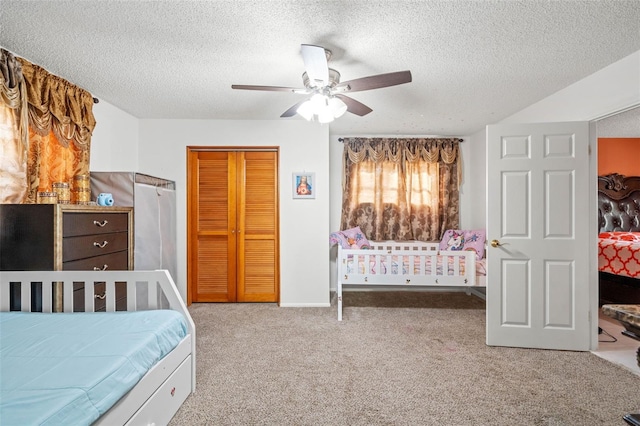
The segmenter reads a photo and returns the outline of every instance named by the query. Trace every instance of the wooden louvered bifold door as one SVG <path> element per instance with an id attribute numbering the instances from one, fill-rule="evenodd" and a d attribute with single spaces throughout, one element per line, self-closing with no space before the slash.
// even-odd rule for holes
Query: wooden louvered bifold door
<path id="1" fill-rule="evenodd" d="M 277 209 L 277 160 L 275 152 L 244 152 L 238 153 L 237 168 L 242 171 L 238 175 L 237 217 L 240 231 L 237 235 L 238 259 L 237 296 L 239 301 L 250 301 L 273 302 L 277 301 L 278 266 Z"/>
<path id="2" fill-rule="evenodd" d="M 278 302 L 279 272 L 278 268 L 277 151 L 191 151 L 189 155 L 189 208 L 189 284 L 192 302 Z"/>

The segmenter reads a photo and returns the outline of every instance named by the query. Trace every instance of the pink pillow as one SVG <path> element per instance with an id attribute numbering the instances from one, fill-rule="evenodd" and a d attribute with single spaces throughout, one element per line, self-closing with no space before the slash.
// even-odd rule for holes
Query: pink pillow
<path id="1" fill-rule="evenodd" d="M 371 249 L 370 244 L 359 227 L 357 227 L 341 231 L 330 234 L 330 244 L 340 244 L 342 248 L 349 249 Z"/>
<path id="2" fill-rule="evenodd" d="M 486 234 L 486 230 L 456 230 L 450 229 L 445 231 L 439 245 L 440 250 L 450 250 L 454 251 L 467 250 L 472 250 L 476 252 L 476 256 L 478 260 L 482 259 L 484 257 Z"/>

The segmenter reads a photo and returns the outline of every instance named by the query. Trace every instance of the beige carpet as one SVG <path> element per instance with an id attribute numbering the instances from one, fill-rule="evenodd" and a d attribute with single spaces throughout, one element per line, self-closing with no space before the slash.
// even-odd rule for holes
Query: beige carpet
<path id="1" fill-rule="evenodd" d="M 460 293 L 386 292 L 347 292 L 345 296 L 344 322 L 337 322 L 335 308 L 281 308 L 274 304 L 195 304 L 190 307 L 197 329 L 197 392 L 189 397 L 170 425 L 625 425 L 622 416 L 628 412 L 640 410 L 640 377 L 587 352 L 546 351 L 485 346 L 485 303 L 478 298 Z"/>

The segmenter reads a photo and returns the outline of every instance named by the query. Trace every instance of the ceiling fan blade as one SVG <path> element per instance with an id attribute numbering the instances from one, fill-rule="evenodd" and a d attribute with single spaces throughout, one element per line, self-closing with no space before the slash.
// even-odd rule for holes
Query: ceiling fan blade
<path id="1" fill-rule="evenodd" d="M 295 104 L 283 113 L 280 117 L 284 118 L 289 117 L 296 115 L 298 109 L 302 103 L 306 102 L 306 99 Z"/>
<path id="2" fill-rule="evenodd" d="M 335 96 L 343 101 L 347 106 L 347 111 L 354 114 L 359 116 L 363 116 L 373 111 L 372 109 L 360 102 L 354 99 L 344 95 L 336 94 Z"/>
<path id="3" fill-rule="evenodd" d="M 327 55 L 324 48 L 320 46 L 301 44 L 301 52 L 307 74 L 310 80 L 311 87 L 323 87 L 329 84 L 329 75 L 327 59 Z"/>
<path id="4" fill-rule="evenodd" d="M 336 87 L 337 90 L 341 89 L 345 92 L 351 92 L 362 91 L 392 86 L 411 82 L 412 80 L 411 72 L 407 70 L 408 71 L 402 71 L 365 77 L 339 83 Z"/>
<path id="5" fill-rule="evenodd" d="M 306 89 L 302 89 L 289 87 L 271 86 L 247 85 L 231 85 L 232 89 L 252 90 L 269 91 L 277 91 L 294 92 L 296 93 L 302 90 L 306 92 Z"/>

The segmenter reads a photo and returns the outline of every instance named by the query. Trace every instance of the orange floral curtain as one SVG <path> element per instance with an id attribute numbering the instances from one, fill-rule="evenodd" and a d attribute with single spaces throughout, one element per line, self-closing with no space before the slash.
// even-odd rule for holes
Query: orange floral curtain
<path id="1" fill-rule="evenodd" d="M 52 184 L 56 182 L 65 182 L 71 184 L 73 177 L 80 174 L 88 174 L 89 168 L 91 135 L 96 123 L 92 112 L 93 98 L 91 94 L 61 78 L 51 74 L 44 69 L 21 58 L 17 58 L 21 63 L 27 92 L 29 131 L 28 168 L 28 189 L 26 202 L 31 203 L 36 201 L 37 191 L 52 191 Z"/>
<path id="2" fill-rule="evenodd" d="M 460 160 L 458 139 L 435 139 L 345 138 L 343 162 L 343 196 L 341 230 L 359 226 L 367 238 L 378 241 L 385 240 L 409 240 L 432 241 L 439 240 L 446 229 L 459 227 L 459 202 Z"/>
<path id="3" fill-rule="evenodd" d="M 4 49 L 0 49 L 0 203 L 21 203 L 25 198 L 27 191 L 27 153 L 28 143 L 27 134 L 28 125 L 25 88 L 21 65 L 12 54 Z"/>

